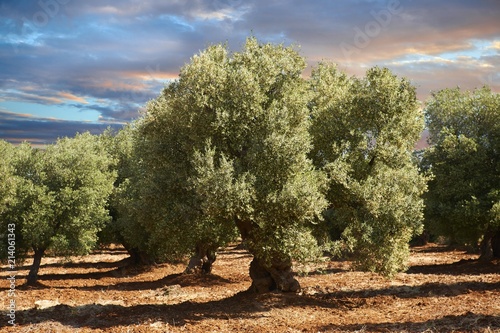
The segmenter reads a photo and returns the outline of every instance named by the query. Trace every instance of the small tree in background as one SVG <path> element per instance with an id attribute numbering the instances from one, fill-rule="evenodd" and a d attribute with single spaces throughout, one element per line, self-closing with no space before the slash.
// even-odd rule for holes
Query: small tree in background
<path id="1" fill-rule="evenodd" d="M 300 287 L 292 272 L 292 260 L 316 255 L 316 243 L 310 232 L 311 224 L 325 207 L 322 191 L 325 179 L 321 172 L 315 170 L 306 155 L 310 148 L 308 103 L 310 94 L 306 81 L 301 77 L 306 62 L 292 49 L 278 45 L 260 44 L 253 38 L 248 38 L 243 51 L 230 55 L 224 45 L 212 46 L 192 58 L 190 63 L 182 68 L 179 80 L 169 85 L 158 98 L 148 104 L 146 113 L 139 122 L 137 148 L 147 172 L 140 180 L 140 211 L 138 215 L 141 225 L 150 233 L 149 246 L 171 256 L 182 255 L 197 248 L 188 269 L 198 266 L 209 272 L 216 248 L 236 238 L 236 227 L 254 256 L 250 269 L 254 289 L 261 292 L 275 289 L 295 291 Z"/>
<path id="2" fill-rule="evenodd" d="M 0 140 L 0 224 L 0 242 L 2 245 L 0 248 L 0 261 L 4 262 L 9 258 L 15 258 L 15 264 L 19 264 L 25 255 L 26 250 L 17 246 L 17 244 L 22 243 L 22 236 L 14 220 L 9 219 L 12 207 L 16 205 L 18 199 L 16 195 L 17 190 L 21 183 L 21 179 L 15 175 L 14 161 L 16 154 L 16 148 L 11 144 L 5 141 Z"/>
<path id="3" fill-rule="evenodd" d="M 426 107 L 427 123 L 430 135 L 429 139 L 430 147 L 425 151 L 423 165 L 432 172 L 433 177 L 429 184 L 429 191 L 426 195 L 426 221 L 428 229 L 437 234 L 450 237 L 453 242 L 477 247 L 480 242 L 481 258 L 490 258 L 493 254 L 500 256 L 498 246 L 493 253 L 492 240 L 500 237 L 500 95 L 491 92 L 489 88 L 485 87 L 471 91 L 462 91 L 458 88 L 441 90 L 433 94 Z"/>
<path id="4" fill-rule="evenodd" d="M 3 156 L 0 160 L 0 214 L 2 214 L 12 203 L 15 197 L 16 179 L 14 175 L 14 170 L 12 162 L 14 156 L 15 150 L 14 146 L 6 141 L 0 140 L 0 156 Z M 3 234 L 6 230 L 2 230 L 0 233 Z"/>
<path id="5" fill-rule="evenodd" d="M 311 154 L 316 166 L 327 173 L 329 178 L 329 190 L 327 196 L 330 205 L 325 215 L 330 233 L 336 241 L 337 250 L 347 250 L 352 253 L 359 268 L 391 275 L 405 268 L 409 253 L 408 244 L 412 236 L 422 231 L 423 203 L 421 196 L 426 187 L 426 179 L 420 175 L 412 157 L 414 146 L 423 128 L 423 115 L 419 110 L 414 87 L 405 79 L 399 79 L 388 70 L 376 67 L 368 70 L 364 79 L 349 78 L 332 64 L 322 63 L 312 72 L 311 85 L 314 95 L 311 103 L 313 147 Z"/>
<path id="6" fill-rule="evenodd" d="M 16 190 L 16 202 L 5 210 L 1 217 L 2 225 L 15 224 L 19 239 L 16 238 L 16 250 L 23 252 L 31 249 L 34 253 L 34 260 L 27 279 L 27 284 L 32 285 L 36 283 L 41 260 L 48 249 L 55 253 L 64 255 L 88 253 L 96 243 L 97 233 L 109 218 L 106 204 L 113 187 L 115 175 L 111 168 L 112 160 L 97 137 L 85 132 L 73 138 L 59 139 L 56 143 L 43 150 L 34 149 L 26 143 L 17 147 L 12 163 L 16 175 L 20 180 Z"/>

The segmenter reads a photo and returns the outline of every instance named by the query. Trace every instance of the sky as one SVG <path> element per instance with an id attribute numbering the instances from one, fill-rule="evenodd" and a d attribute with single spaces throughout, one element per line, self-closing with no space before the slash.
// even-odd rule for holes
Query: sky
<path id="1" fill-rule="evenodd" d="M 85 131 L 99 133 L 109 126 L 117 128 L 139 117 L 141 109 L 147 101 L 156 97 L 165 85 L 178 77 L 179 70 L 194 55 L 212 44 L 227 43 L 230 50 L 240 50 L 248 36 L 256 36 L 259 41 L 295 45 L 309 65 L 304 76 L 320 61 L 332 61 L 350 75 L 362 76 L 368 68 L 375 66 L 389 67 L 396 75 L 407 77 L 416 86 L 418 99 L 424 103 L 433 91 L 458 86 L 465 90 L 488 85 L 496 92 L 500 92 L 500 0 L 414 0 L 204 0 L 84 0 L 0 0 L 0 138 L 16 144 L 26 140 L 34 145 L 49 144 L 62 137 Z"/>

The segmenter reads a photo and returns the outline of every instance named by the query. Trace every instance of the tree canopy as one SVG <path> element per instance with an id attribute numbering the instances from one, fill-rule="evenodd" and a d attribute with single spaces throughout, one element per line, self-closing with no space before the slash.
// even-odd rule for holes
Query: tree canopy
<path id="1" fill-rule="evenodd" d="M 139 138 L 138 145 L 143 165 L 148 171 L 141 180 L 142 211 L 139 216 L 141 223 L 151 236 L 149 242 L 169 256 L 190 252 L 195 248 L 208 258 L 218 247 L 236 238 L 236 227 L 255 258 L 250 270 L 255 288 L 260 290 L 278 288 L 283 290 L 298 289 L 298 284 L 291 274 L 291 260 L 307 256 L 316 243 L 308 230 L 326 205 L 322 192 L 325 179 L 322 172 L 315 170 L 307 155 L 310 148 L 308 101 L 310 96 L 307 83 L 301 76 L 306 61 L 291 47 L 268 44 L 259 44 L 255 38 L 249 38 L 241 52 L 229 53 L 225 45 L 212 46 L 195 56 L 181 70 L 179 80 L 168 85 L 157 99 L 149 103 L 145 114 L 138 124 Z"/>
<path id="2" fill-rule="evenodd" d="M 16 186 L 16 179 L 14 176 L 14 169 L 12 165 L 12 160 L 14 156 L 15 149 L 13 145 L 5 141 L 1 140 L 0 143 L 0 156 L 3 156 L 0 160 L 0 214 L 2 214 L 9 206 L 14 198 L 14 194 Z"/>
<path id="3" fill-rule="evenodd" d="M 358 267 L 390 275 L 404 268 L 409 254 L 408 243 L 412 236 L 422 231 L 423 203 L 421 196 L 426 187 L 426 179 L 420 175 L 412 154 L 415 144 L 423 129 L 423 113 L 419 110 L 414 87 L 405 79 L 398 78 L 387 69 L 377 68 L 369 69 L 363 78 L 350 78 L 333 64 L 322 63 L 312 71 L 311 85 L 314 95 L 311 103 L 313 147 L 311 154 L 316 166 L 328 173 L 329 185 L 327 196 L 330 205 L 325 214 L 330 232 L 336 242 L 337 249 L 353 253 Z"/>

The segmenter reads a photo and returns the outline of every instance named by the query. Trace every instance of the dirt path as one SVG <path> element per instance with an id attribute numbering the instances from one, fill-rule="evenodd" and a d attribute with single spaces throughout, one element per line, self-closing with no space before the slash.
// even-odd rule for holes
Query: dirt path
<path id="1" fill-rule="evenodd" d="M 16 278 L 16 327 L 11 327 L 3 310 L 0 332 L 230 332 L 496 332 L 500 332 L 500 260 L 489 263 L 478 263 L 475 256 L 433 245 L 413 249 L 409 270 L 390 281 L 375 274 L 351 271 L 349 262 L 328 262 L 308 268 L 310 274 L 298 277 L 303 288 L 300 294 L 274 293 L 257 295 L 246 292 L 251 283 L 246 270 L 252 258 L 247 252 L 230 247 L 221 252 L 210 276 L 181 275 L 185 265 L 164 264 L 145 270 L 122 267 L 126 253 L 120 248 L 110 248 L 82 258 L 74 258 L 68 263 L 59 258 L 44 258 L 40 272 L 40 287 L 28 289 L 20 285 L 25 282 L 28 266 L 20 267 Z M 2 310 L 8 309 L 9 273 L 4 265 L 0 277 L 0 292 L 3 296 Z"/>

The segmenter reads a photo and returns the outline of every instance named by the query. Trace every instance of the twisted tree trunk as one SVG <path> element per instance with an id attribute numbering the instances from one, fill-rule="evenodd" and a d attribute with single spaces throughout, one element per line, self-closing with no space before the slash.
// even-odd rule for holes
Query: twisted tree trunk
<path id="1" fill-rule="evenodd" d="M 184 273 L 189 274 L 194 273 L 198 271 L 205 274 L 211 273 L 212 266 L 216 259 L 216 251 L 217 249 L 210 245 L 204 244 L 198 244 L 195 250 L 195 254 L 191 258 L 184 272 Z"/>
<path id="2" fill-rule="evenodd" d="M 498 258 L 500 258 L 500 230 L 498 230 L 491 240 L 491 244 L 493 255 L 493 257 Z"/>
<path id="3" fill-rule="evenodd" d="M 252 282 L 250 289 L 258 293 L 263 293 L 275 290 L 290 292 L 296 292 L 300 290 L 300 284 L 294 277 L 291 260 L 281 261 L 273 261 L 269 267 L 264 266 L 258 258 L 254 257 L 250 265 L 250 275 Z"/>
<path id="4" fill-rule="evenodd" d="M 481 253 L 479 259 L 485 261 L 491 260 L 495 257 L 500 257 L 500 230 L 493 231 L 489 229 L 484 235 L 480 245 L 480 249 Z"/>
<path id="5" fill-rule="evenodd" d="M 255 256 L 255 255 L 250 246 L 249 250 L 254 256 L 249 271 L 252 282 L 250 289 L 258 293 L 263 293 L 275 290 L 290 292 L 296 292 L 300 290 L 300 284 L 294 277 L 291 259 L 282 260 L 276 258 L 272 258 L 270 264 L 267 264 L 262 260 Z M 251 239 L 251 233 L 252 229 L 257 227 L 250 221 L 244 221 L 238 220 L 236 224 L 240 231 L 243 240 Z"/>

